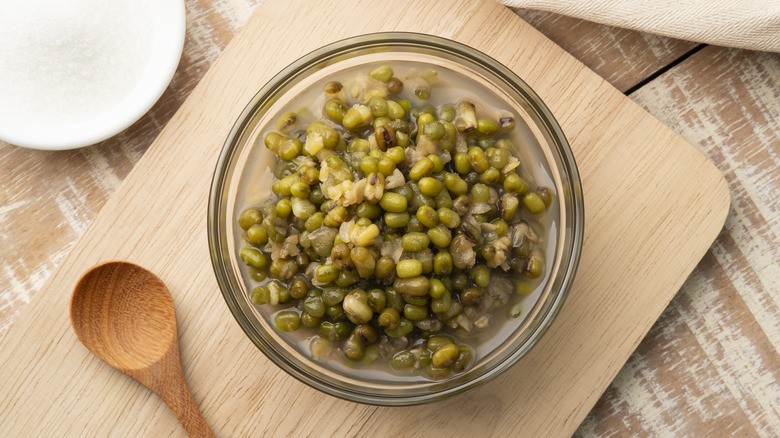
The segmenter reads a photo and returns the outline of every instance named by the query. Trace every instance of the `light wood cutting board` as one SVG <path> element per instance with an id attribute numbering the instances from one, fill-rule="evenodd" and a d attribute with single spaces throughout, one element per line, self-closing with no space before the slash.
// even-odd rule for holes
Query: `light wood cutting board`
<path id="1" fill-rule="evenodd" d="M 156 395 L 94 358 L 77 340 L 67 319 L 70 293 L 81 273 L 98 262 L 113 259 L 131 260 L 156 272 L 170 288 L 177 311 L 184 368 L 195 398 L 218 436 L 570 436 L 698 262 L 723 225 L 730 199 L 724 179 L 703 155 L 508 10 L 489 1 L 354 1 L 264 1 L 190 96 L 6 336 L 0 349 L 0 421 L 4 436 L 181 436 L 184 431 Z M 318 46 L 356 34 L 391 30 L 420 31 L 451 38 L 480 49 L 513 69 L 537 91 L 557 117 L 569 139 L 581 171 L 586 208 L 586 232 L 581 264 L 570 296 L 550 330 L 529 355 L 501 377 L 467 394 L 439 403 L 413 408 L 383 408 L 354 404 L 321 394 L 283 373 L 258 351 L 234 322 L 213 279 L 206 239 L 207 196 L 218 154 L 232 124 L 254 93 L 281 68 Z"/>

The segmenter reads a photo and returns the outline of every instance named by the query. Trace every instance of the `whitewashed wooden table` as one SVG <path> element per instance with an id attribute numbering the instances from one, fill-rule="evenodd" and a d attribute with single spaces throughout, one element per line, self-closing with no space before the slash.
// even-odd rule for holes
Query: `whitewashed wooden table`
<path id="1" fill-rule="evenodd" d="M 780 130 L 780 55 L 700 45 L 609 27 L 547 13 L 516 10 L 526 20 L 707 155 L 727 178 L 733 202 L 724 229 L 707 254 L 576 432 L 577 436 L 777 436 L 780 432 Z M 35 295 L 71 247 L 251 13 L 260 0 L 187 1 L 188 29 L 182 61 L 169 89 L 150 112 L 126 131 L 100 144 L 74 151 L 44 152 L 19 148 L 0 142 L 0 341 L 21 310 Z"/>

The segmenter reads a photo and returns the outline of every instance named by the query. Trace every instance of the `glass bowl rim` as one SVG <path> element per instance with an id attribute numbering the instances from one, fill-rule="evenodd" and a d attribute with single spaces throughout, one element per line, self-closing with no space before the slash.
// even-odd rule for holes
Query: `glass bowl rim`
<path id="1" fill-rule="evenodd" d="M 532 88 L 515 73 L 502 63 L 480 51 L 465 44 L 441 36 L 412 32 L 378 32 L 357 35 L 326 44 L 296 59 L 267 81 L 252 97 L 236 120 L 224 143 L 215 168 L 209 195 L 207 219 L 208 241 L 213 270 L 221 293 L 234 318 L 244 332 L 264 355 L 288 374 L 306 385 L 333 396 L 358 403 L 385 406 L 410 406 L 439 400 L 467 391 L 491 380 L 510 368 L 537 344 L 559 313 L 570 291 L 578 266 L 582 248 L 584 228 L 584 206 L 579 172 L 569 143 L 555 117 Z M 224 247 L 223 239 L 230 236 L 221 236 L 219 225 L 222 202 L 221 194 L 225 185 L 229 183 L 226 176 L 239 145 L 238 141 L 251 121 L 253 114 L 287 84 L 305 74 L 312 65 L 353 50 L 395 46 L 419 47 L 465 58 L 487 70 L 523 96 L 551 137 L 555 152 L 560 153 L 561 162 L 556 164 L 569 183 L 571 201 L 570 248 L 568 259 L 562 257 L 558 275 L 562 276 L 560 290 L 552 294 L 554 299 L 539 323 L 533 327 L 527 339 L 495 366 L 469 380 L 444 390 L 411 396 L 397 397 L 380 396 L 354 392 L 331 384 L 310 374 L 283 355 L 277 353 L 271 344 L 256 332 L 241 309 L 227 275 L 232 269 L 221 257 Z M 556 280 L 551 276 L 549 282 Z"/>

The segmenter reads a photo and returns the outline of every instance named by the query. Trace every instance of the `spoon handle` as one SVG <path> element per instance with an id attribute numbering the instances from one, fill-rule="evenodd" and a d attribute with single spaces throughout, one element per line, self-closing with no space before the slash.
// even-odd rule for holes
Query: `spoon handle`
<path id="1" fill-rule="evenodd" d="M 210 428 L 193 398 L 184 377 L 178 349 L 173 349 L 159 365 L 168 369 L 159 375 L 166 376 L 166 381 L 156 386 L 155 391 L 169 407 L 183 426 L 189 438 L 214 438 L 214 433 Z"/>
<path id="2" fill-rule="evenodd" d="M 181 379 L 178 385 L 171 385 L 172 394 L 161 396 L 183 426 L 187 434 L 191 438 L 212 438 L 215 436 L 210 428 L 193 398 L 183 379 Z M 177 386 L 177 391 L 173 392 Z"/>

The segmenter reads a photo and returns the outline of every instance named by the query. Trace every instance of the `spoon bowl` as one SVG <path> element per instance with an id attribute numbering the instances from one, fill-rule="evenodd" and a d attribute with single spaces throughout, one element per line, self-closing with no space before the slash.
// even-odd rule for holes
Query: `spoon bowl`
<path id="1" fill-rule="evenodd" d="M 143 384 L 159 395 L 175 414 L 190 436 L 214 436 L 193 399 L 184 379 L 181 363 L 174 305 L 168 289 L 158 277 L 146 269 L 131 263 L 115 261 L 96 266 L 84 274 L 74 289 L 70 311 L 71 322 L 78 338 L 89 350 L 106 363 Z"/>

